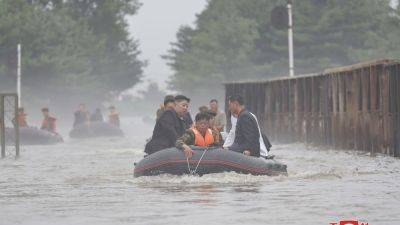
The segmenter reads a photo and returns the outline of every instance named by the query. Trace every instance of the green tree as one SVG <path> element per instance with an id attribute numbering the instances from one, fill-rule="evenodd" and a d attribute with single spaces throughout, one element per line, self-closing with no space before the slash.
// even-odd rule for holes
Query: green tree
<path id="1" fill-rule="evenodd" d="M 77 104 L 77 101 L 101 101 L 111 95 L 116 94 L 132 86 L 138 82 L 141 76 L 144 63 L 138 60 L 138 44 L 128 35 L 125 16 L 136 12 L 138 4 L 135 0 L 85 1 L 70 0 L 66 1 L 52 1 L 0 0 L 0 87 L 2 91 L 8 89 L 15 90 L 16 54 L 16 47 L 18 43 L 22 43 L 23 49 L 23 76 L 24 98 L 30 101 L 35 98 L 47 102 L 56 102 Z M 78 15 L 78 4 L 84 2 L 94 7 L 93 11 L 85 11 Z M 101 25 L 102 21 L 105 28 L 102 30 Z M 98 13 L 105 10 L 109 13 Z"/>
<path id="2" fill-rule="evenodd" d="M 274 27 L 271 21 L 270 13 L 276 6 L 285 5 L 286 0 L 271 1 L 267 0 L 242 1 L 238 0 L 210 0 L 206 8 L 197 18 L 195 28 L 182 27 L 177 34 L 177 41 L 165 57 L 174 71 L 171 84 L 175 88 L 182 91 L 193 93 L 194 86 L 196 91 L 206 95 L 210 90 L 220 90 L 217 94 L 222 94 L 221 82 L 237 80 L 262 79 L 287 74 L 288 68 L 287 30 L 280 30 Z M 319 72 L 325 68 L 346 65 L 361 61 L 385 57 L 400 58 L 400 42 L 398 37 L 400 30 L 400 16 L 399 9 L 394 9 L 389 6 L 389 0 L 303 0 L 294 2 L 293 10 L 294 20 L 295 72 L 299 74 Z"/>

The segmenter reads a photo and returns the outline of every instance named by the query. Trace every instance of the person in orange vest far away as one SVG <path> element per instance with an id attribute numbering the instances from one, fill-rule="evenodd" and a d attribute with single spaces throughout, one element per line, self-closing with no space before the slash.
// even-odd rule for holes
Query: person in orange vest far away
<path id="1" fill-rule="evenodd" d="M 53 117 L 49 115 L 49 109 L 47 108 L 42 108 L 42 111 L 41 109 L 44 118 L 42 122 L 41 128 L 42 130 L 46 130 L 53 133 L 56 133 L 56 118 Z"/>
<path id="2" fill-rule="evenodd" d="M 27 114 L 25 114 L 24 109 L 25 108 L 21 107 L 19 108 L 18 109 L 18 116 L 17 120 L 19 125 L 19 127 L 28 127 L 28 125 L 26 119 Z M 15 126 L 15 124 L 16 120 L 15 117 L 12 121 Z"/>
<path id="3" fill-rule="evenodd" d="M 120 127 L 120 122 L 119 115 L 116 111 L 116 110 L 115 106 L 110 106 L 109 109 L 110 112 L 108 118 L 109 116 L 109 120 L 108 122 L 113 125 L 117 127 Z"/>
<path id="4" fill-rule="evenodd" d="M 176 142 L 176 147 L 184 151 L 184 153 L 187 158 L 191 158 L 193 154 L 193 150 L 189 146 L 191 145 L 203 147 L 216 146 L 221 146 L 222 143 L 218 142 L 217 133 L 213 132 L 209 125 L 210 115 L 204 112 L 200 112 L 195 117 L 195 125 L 191 128 L 186 130 L 182 137 L 178 138 Z"/>

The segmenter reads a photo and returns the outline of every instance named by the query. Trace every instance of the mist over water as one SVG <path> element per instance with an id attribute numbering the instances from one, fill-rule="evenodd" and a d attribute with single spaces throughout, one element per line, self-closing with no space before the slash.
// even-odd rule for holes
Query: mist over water
<path id="1" fill-rule="evenodd" d="M 14 160 L 12 149 L 7 149 L 7 158 L 0 161 L 0 224 L 228 224 L 326 224 L 344 219 L 355 219 L 381 225 L 400 223 L 400 217 L 397 209 L 400 202 L 400 161 L 394 158 L 380 155 L 372 157 L 362 152 L 349 152 L 312 148 L 308 148 L 302 144 L 274 145 L 273 152 L 278 160 L 287 164 L 289 175 L 276 177 L 241 175 L 233 173 L 212 174 L 201 177 L 193 176 L 176 176 L 166 175 L 151 177 L 133 178 L 134 163 L 143 157 L 143 145 L 152 132 L 152 125 L 144 123 L 142 118 L 122 118 L 122 128 L 126 134 L 124 138 L 113 138 L 82 140 L 72 140 L 67 137 L 65 143 L 53 146 L 21 146 L 21 158 Z M 62 133 L 67 134 L 70 127 L 61 127 Z"/>

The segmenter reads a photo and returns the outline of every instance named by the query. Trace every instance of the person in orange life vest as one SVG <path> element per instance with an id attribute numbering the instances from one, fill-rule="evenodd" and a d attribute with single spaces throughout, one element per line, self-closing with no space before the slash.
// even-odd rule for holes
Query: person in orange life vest
<path id="1" fill-rule="evenodd" d="M 109 116 L 109 120 L 108 122 L 113 125 L 117 127 L 120 127 L 120 122 L 119 115 L 116 111 L 116 110 L 115 106 L 110 106 L 109 108 L 110 112 L 108 118 Z"/>
<path id="2" fill-rule="evenodd" d="M 25 114 L 24 109 L 25 108 L 21 107 L 19 108 L 18 109 L 18 116 L 17 120 L 19 125 L 19 127 L 28 127 L 28 125 L 26 119 L 27 114 Z M 12 121 L 14 124 L 15 125 L 16 120 L 15 117 Z"/>
<path id="3" fill-rule="evenodd" d="M 195 118 L 195 122 L 194 126 L 186 130 L 182 137 L 178 138 L 175 146 L 179 149 L 183 150 L 186 157 L 191 158 L 193 154 L 193 150 L 189 146 L 191 145 L 203 147 L 216 146 L 221 146 L 221 143 L 218 141 L 217 134 L 212 131 L 209 127 L 210 114 L 206 113 L 198 113 Z"/>
<path id="4" fill-rule="evenodd" d="M 42 130 L 46 130 L 50 132 L 56 133 L 56 118 L 50 116 L 49 114 L 49 110 L 48 108 L 44 108 L 41 110 L 44 117 L 43 121 L 42 122 L 41 128 Z"/>

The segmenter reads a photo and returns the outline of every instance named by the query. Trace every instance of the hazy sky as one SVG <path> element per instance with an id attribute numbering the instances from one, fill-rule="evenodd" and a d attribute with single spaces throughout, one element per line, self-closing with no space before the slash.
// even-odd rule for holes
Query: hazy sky
<path id="1" fill-rule="evenodd" d="M 192 25 L 195 20 L 195 16 L 205 8 L 207 1 L 205 0 L 140 0 L 142 6 L 137 14 L 129 19 L 130 27 L 130 31 L 134 38 L 140 42 L 140 48 L 142 52 L 141 59 L 148 60 L 149 65 L 145 68 L 145 76 L 143 80 L 151 79 L 157 81 L 160 85 L 165 85 L 165 81 L 172 72 L 160 56 L 161 55 L 165 54 L 170 47 L 170 43 L 176 41 L 176 33 L 181 25 Z"/>
<path id="2" fill-rule="evenodd" d="M 171 74 L 172 72 L 165 62 L 160 56 L 166 53 L 170 47 L 170 43 L 176 41 L 176 33 L 181 25 L 192 25 L 195 20 L 195 16 L 203 10 L 207 4 L 207 0 L 140 0 L 142 6 L 139 10 L 138 14 L 128 19 L 130 26 L 130 32 L 136 40 L 140 41 L 141 59 L 147 60 L 149 64 L 145 69 L 144 83 L 135 86 L 130 92 L 135 93 L 138 89 L 142 89 L 147 86 L 147 80 L 151 79 L 155 81 L 165 88 L 165 82 Z M 392 0 L 392 3 L 396 4 L 397 0 Z"/>

